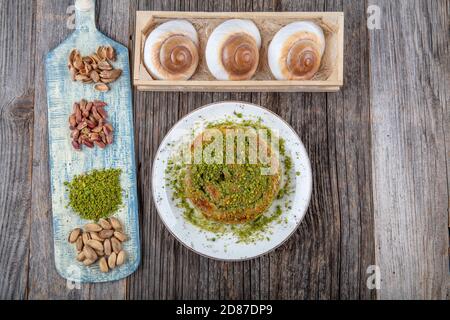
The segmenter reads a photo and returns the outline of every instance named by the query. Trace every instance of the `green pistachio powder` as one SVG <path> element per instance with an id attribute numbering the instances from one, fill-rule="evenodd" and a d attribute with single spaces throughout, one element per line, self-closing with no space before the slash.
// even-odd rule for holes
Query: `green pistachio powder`
<path id="1" fill-rule="evenodd" d="M 66 189 L 69 194 L 69 206 L 78 214 L 83 218 L 89 220 L 97 221 L 101 218 L 106 218 L 111 216 L 119 209 L 122 204 L 122 190 L 120 182 L 121 169 L 106 169 L 104 170 L 94 170 L 87 174 L 75 176 L 71 182 L 65 182 Z"/>
<path id="2" fill-rule="evenodd" d="M 269 210 L 255 220 L 241 224 L 231 225 L 213 221 L 207 219 L 191 205 L 185 194 L 184 181 L 187 165 L 182 163 L 175 155 L 168 163 L 166 171 L 166 180 L 167 184 L 173 191 L 173 201 L 177 201 L 177 206 L 183 210 L 183 214 L 185 219 L 192 224 L 205 231 L 211 232 L 216 235 L 208 240 L 216 242 L 217 238 L 230 233 L 237 237 L 237 243 L 253 243 L 257 241 L 270 239 L 270 226 L 273 222 L 278 223 L 287 223 L 287 220 L 282 218 L 283 209 L 281 205 L 276 206 L 275 210 Z M 280 139 L 279 144 L 280 158 L 283 166 L 284 180 L 284 184 L 280 189 L 276 199 L 280 200 L 292 192 L 291 182 L 292 183 L 291 171 L 292 167 L 292 159 L 286 152 L 284 139 Z M 235 125 L 246 126 L 258 129 L 264 129 L 268 130 L 268 140 L 270 141 L 272 134 L 271 130 L 261 124 L 261 120 L 257 121 L 252 121 L 247 120 L 238 122 L 228 121 L 212 123 L 206 127 L 213 128 L 225 125 Z M 287 209 L 291 209 L 290 204 L 287 200 L 283 206 Z M 239 113 L 236 118 L 243 118 Z"/>

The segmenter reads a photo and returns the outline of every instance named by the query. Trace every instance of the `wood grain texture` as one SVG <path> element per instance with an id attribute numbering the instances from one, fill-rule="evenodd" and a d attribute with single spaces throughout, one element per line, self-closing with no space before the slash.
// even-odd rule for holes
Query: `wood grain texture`
<path id="1" fill-rule="evenodd" d="M 314 5 L 307 1 L 290 2 L 242 1 L 184 1 L 180 3 L 171 1 L 151 2 L 138 1 L 138 10 L 243 11 L 247 10 L 314 11 L 346 11 L 348 18 L 346 33 L 350 33 L 346 45 L 355 57 L 346 67 L 346 89 L 340 94 L 210 93 L 150 93 L 136 92 L 136 129 L 139 142 L 138 155 L 141 202 L 143 212 L 142 235 L 143 249 L 142 268 L 129 280 L 128 293 L 129 298 L 162 299 L 279 299 L 373 298 L 375 294 L 365 289 L 365 272 L 367 267 L 374 263 L 374 249 L 371 189 L 370 135 L 368 93 L 368 57 L 363 3 L 343 6 L 342 2 L 315 1 Z M 266 107 L 278 113 L 296 129 L 308 149 L 313 164 L 314 178 L 314 192 L 310 210 L 300 228 L 286 244 L 271 254 L 248 262 L 228 263 L 209 260 L 187 250 L 173 238 L 163 226 L 153 205 L 149 200 L 151 165 L 155 153 L 165 134 L 180 118 L 196 108 L 209 103 L 223 100 L 236 100 L 252 102 Z"/>
<path id="2" fill-rule="evenodd" d="M 98 27 L 107 35 L 132 48 L 136 10 L 225 11 L 345 11 L 345 27 L 345 83 L 342 92 L 317 94 L 134 92 L 134 112 L 142 252 L 142 263 L 137 272 L 125 280 L 108 284 L 84 285 L 78 290 L 71 290 L 55 270 L 53 252 L 49 185 L 46 94 L 44 80 L 44 56 L 71 32 L 67 27 L 67 9 L 74 0 L 0 1 L 0 171 L 0 256 L 0 298 L 29 299 L 178 299 L 182 298 L 203 299 L 298 299 L 449 298 L 448 265 L 449 175 L 450 165 L 449 62 L 448 32 L 450 1 L 370 0 L 366 1 L 322 0 L 311 1 L 269 0 L 154 0 L 97 0 Z M 154 155 L 163 137 L 180 118 L 200 106 L 222 100 L 242 100 L 267 107 L 288 121 L 300 135 L 311 157 L 314 175 L 314 192 L 309 211 L 300 228 L 286 244 L 271 254 L 247 262 L 227 263 L 206 259 L 187 250 L 170 235 L 161 222 L 151 199 L 151 167 Z M 368 4 L 378 4 L 382 10 L 382 30 L 369 31 L 366 27 L 366 9 Z M 366 288 L 366 268 L 378 263 L 382 274 L 382 286 L 379 293 Z"/>
<path id="3" fill-rule="evenodd" d="M 1 272 L 0 283 L 0 299 L 22 299 L 26 297 L 27 288 L 30 222 L 31 186 L 32 163 L 31 148 L 33 121 L 33 106 L 34 94 L 33 90 L 34 70 L 32 61 L 34 54 L 34 6 L 24 2 L 1 1 L 0 6 L 0 43 L 12 45 L 0 45 L 0 151 L 0 246 L 0 268 Z M 26 16 L 30 18 L 16 21 L 10 17 Z"/>
<path id="4" fill-rule="evenodd" d="M 447 225 L 449 208 L 448 175 L 448 154 L 449 114 L 448 110 L 449 94 L 449 64 L 448 27 L 449 1 L 398 1 L 371 1 L 382 9 L 382 30 L 370 31 L 371 86 L 374 196 L 376 228 L 376 258 L 382 274 L 380 298 L 395 299 L 442 299 L 446 297 L 449 272 L 448 263 L 448 234 Z"/>
<path id="5" fill-rule="evenodd" d="M 49 240 L 52 233 L 52 222 L 49 169 L 48 160 L 47 100 L 45 82 L 45 72 L 44 63 L 46 54 L 64 40 L 73 31 L 66 28 L 67 9 L 73 2 L 69 0 L 61 1 L 42 1 L 36 1 L 36 28 L 35 32 L 36 42 L 35 81 L 35 118 L 33 148 L 33 183 L 31 217 L 32 223 L 30 249 L 30 265 L 28 289 L 28 299 L 79 299 L 89 297 L 89 290 L 88 286 L 82 286 L 80 290 L 69 290 L 65 279 L 59 276 L 54 266 L 53 242 Z"/>

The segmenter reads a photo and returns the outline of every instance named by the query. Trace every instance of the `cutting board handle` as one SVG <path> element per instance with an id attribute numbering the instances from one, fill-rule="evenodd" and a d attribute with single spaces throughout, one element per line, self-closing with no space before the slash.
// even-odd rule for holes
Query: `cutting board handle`
<path id="1" fill-rule="evenodd" d="M 75 0 L 76 16 L 76 26 L 77 30 L 85 31 L 86 32 L 93 31 L 97 30 L 95 18 L 95 0 Z"/>

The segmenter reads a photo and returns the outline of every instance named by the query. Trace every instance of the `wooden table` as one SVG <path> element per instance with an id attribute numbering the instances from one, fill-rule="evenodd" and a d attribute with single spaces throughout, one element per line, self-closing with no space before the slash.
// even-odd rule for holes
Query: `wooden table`
<path id="1" fill-rule="evenodd" d="M 53 258 L 47 134 L 47 109 L 44 79 L 44 56 L 71 32 L 66 26 L 73 0 L 0 0 L 0 212 L 0 298 L 33 299 L 301 299 L 448 298 L 449 280 L 448 235 L 450 151 L 449 75 L 450 55 L 448 40 L 450 1 L 374 0 L 365 1 L 285 0 L 224 1 L 168 0 L 97 0 L 99 28 L 109 36 L 132 47 L 136 10 L 247 11 L 344 11 L 346 20 L 345 41 L 345 88 L 339 93 L 294 94 L 264 93 L 133 93 L 140 201 L 140 222 L 142 242 L 142 263 L 137 272 L 126 280 L 100 285 L 84 285 L 79 289 L 70 290 L 55 270 Z M 206 259 L 187 250 L 171 236 L 160 221 L 151 198 L 150 181 L 153 156 L 166 132 L 184 115 L 205 104 L 230 99 L 252 102 L 267 107 L 285 119 L 297 130 L 310 155 L 314 173 L 314 191 L 309 211 L 297 232 L 287 243 L 273 253 L 248 262 L 226 263 Z M 367 7 L 376 4 L 381 10 L 381 30 L 367 29 Z M 381 290 L 369 289 L 366 284 L 372 265 L 378 265 L 381 277 Z"/>

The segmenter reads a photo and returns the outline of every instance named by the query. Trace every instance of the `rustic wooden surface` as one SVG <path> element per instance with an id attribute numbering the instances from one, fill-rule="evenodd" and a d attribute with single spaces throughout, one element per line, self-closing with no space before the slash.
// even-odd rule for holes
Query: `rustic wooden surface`
<path id="1" fill-rule="evenodd" d="M 45 54 L 61 42 L 71 31 L 66 25 L 72 0 L 0 0 L 0 177 L 0 298 L 5 299 L 267 299 L 303 299 L 446 298 L 449 290 L 448 244 L 450 119 L 449 115 L 450 55 L 448 41 L 450 1 L 372 0 L 368 1 L 246 0 L 239 1 L 201 0 L 97 0 L 99 30 L 132 48 L 135 10 L 249 11 L 344 11 L 346 20 L 345 49 L 345 88 L 339 93 L 280 94 L 274 93 L 148 93 L 134 91 L 134 108 L 142 248 L 142 263 L 137 272 L 126 280 L 108 284 L 84 285 L 77 289 L 70 289 L 54 268 L 53 257 L 47 135 L 47 112 L 43 62 Z M 206 259 L 188 251 L 171 236 L 159 219 L 151 198 L 150 181 L 153 156 L 164 135 L 182 116 L 204 104 L 229 99 L 257 103 L 278 113 L 296 129 L 310 154 L 314 175 L 314 192 L 308 214 L 298 230 L 286 244 L 271 254 L 248 262 L 226 263 Z M 369 30 L 366 26 L 366 12 L 369 3 L 381 7 L 382 30 Z M 381 272 L 381 290 L 369 290 L 366 284 L 369 265 L 378 265 Z"/>
<path id="2" fill-rule="evenodd" d="M 409 1 L 399 2 L 386 0 L 380 2 L 384 11 L 383 32 L 374 32 L 370 38 L 371 78 L 371 106 L 373 190 L 377 263 L 382 267 L 383 276 L 381 298 L 423 298 L 446 297 L 449 277 L 448 236 L 449 191 L 449 153 L 450 115 L 448 107 L 450 96 L 449 8 L 450 1 Z"/>

